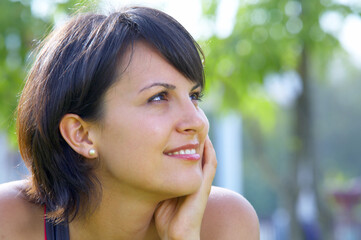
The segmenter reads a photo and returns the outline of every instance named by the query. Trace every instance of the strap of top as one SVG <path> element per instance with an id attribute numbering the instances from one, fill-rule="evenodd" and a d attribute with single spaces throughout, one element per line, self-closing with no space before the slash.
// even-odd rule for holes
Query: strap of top
<path id="1" fill-rule="evenodd" d="M 45 239 L 46 240 L 70 240 L 69 233 L 69 228 L 67 223 L 60 223 L 56 224 L 52 221 L 48 219 L 47 220 L 44 213 L 44 235 Z M 46 212 L 46 207 L 44 207 L 44 212 L 45 214 Z"/>

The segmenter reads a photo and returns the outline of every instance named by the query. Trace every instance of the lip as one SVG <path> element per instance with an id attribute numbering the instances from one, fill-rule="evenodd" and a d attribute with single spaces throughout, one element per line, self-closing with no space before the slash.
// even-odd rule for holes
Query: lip
<path id="1" fill-rule="evenodd" d="M 198 142 L 197 144 L 189 144 L 185 145 L 169 150 L 165 152 L 164 153 L 166 154 L 174 152 L 179 152 L 181 150 L 191 149 L 195 149 L 197 150 L 199 146 Z"/>
<path id="2" fill-rule="evenodd" d="M 200 154 L 185 154 L 183 155 L 166 155 L 166 156 L 174 158 L 182 159 L 192 161 L 196 161 L 200 160 Z"/>
<path id="3" fill-rule="evenodd" d="M 181 150 L 192 149 L 196 149 L 196 152 L 198 152 L 199 145 L 198 143 L 196 144 L 189 144 L 185 145 L 169 150 L 163 153 L 167 156 L 170 157 L 183 159 L 188 160 L 196 161 L 200 159 L 200 154 L 197 153 L 193 154 L 188 154 L 168 155 L 168 153 L 177 152 L 178 152 Z"/>

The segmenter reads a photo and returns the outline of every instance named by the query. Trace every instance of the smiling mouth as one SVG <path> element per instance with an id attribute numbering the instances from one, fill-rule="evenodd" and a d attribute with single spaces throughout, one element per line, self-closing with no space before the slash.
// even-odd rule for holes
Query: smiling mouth
<path id="1" fill-rule="evenodd" d="M 197 153 L 198 144 L 188 144 L 190 145 L 186 145 L 179 148 L 174 149 L 164 153 L 167 156 L 174 158 L 184 159 L 187 160 L 196 161 L 200 160 L 201 157 L 199 153 Z"/>
<path id="2" fill-rule="evenodd" d="M 185 155 L 196 154 L 196 149 L 193 148 L 191 149 L 180 150 L 178 151 L 166 153 L 166 155 L 170 156 L 177 155 Z"/>

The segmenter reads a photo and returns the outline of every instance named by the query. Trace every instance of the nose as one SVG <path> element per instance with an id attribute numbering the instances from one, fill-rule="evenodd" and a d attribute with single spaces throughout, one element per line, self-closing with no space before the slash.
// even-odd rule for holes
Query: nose
<path id="1" fill-rule="evenodd" d="M 178 132 L 189 134 L 190 134 L 200 133 L 206 130 L 208 130 L 208 120 L 205 115 L 202 109 L 201 109 L 190 100 L 183 102 L 180 107 L 177 115 L 179 119 L 178 119 L 176 127 Z"/>

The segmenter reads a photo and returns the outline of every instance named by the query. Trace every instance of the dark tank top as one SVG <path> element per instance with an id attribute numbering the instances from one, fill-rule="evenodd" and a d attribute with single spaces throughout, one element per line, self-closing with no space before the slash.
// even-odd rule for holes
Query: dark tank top
<path id="1" fill-rule="evenodd" d="M 44 234 L 45 240 L 70 240 L 69 233 L 68 223 L 60 223 L 56 224 L 52 221 L 48 219 L 45 218 L 45 214 L 44 215 Z M 44 213 L 47 213 L 46 212 L 46 207 L 44 207 Z"/>

